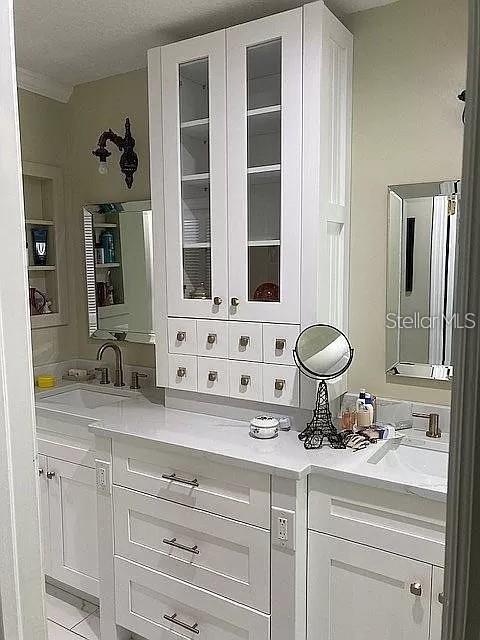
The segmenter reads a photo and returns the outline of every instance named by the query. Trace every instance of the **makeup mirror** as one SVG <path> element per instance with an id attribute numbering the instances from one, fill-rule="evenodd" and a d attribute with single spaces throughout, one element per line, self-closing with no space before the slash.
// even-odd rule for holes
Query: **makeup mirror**
<path id="1" fill-rule="evenodd" d="M 306 449 L 316 449 L 322 447 L 325 437 L 332 447 L 338 449 L 346 447 L 332 422 L 326 380 L 339 377 L 349 368 L 353 358 L 353 350 L 345 334 L 335 327 L 324 324 L 317 324 L 304 329 L 297 339 L 294 351 L 294 359 L 299 370 L 305 375 L 319 381 L 316 403 L 311 421 L 299 435 L 299 439 L 303 442 Z"/>

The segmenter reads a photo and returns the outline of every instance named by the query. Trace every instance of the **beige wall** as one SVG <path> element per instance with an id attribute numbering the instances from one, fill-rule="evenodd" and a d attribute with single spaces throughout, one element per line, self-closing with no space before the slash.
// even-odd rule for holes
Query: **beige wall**
<path id="1" fill-rule="evenodd" d="M 466 0 L 400 0 L 394 4 L 355 14 L 346 18 L 346 25 L 354 35 L 354 93 L 351 255 L 350 336 L 356 352 L 348 384 L 353 391 L 363 386 L 380 396 L 447 404 L 451 400 L 447 385 L 420 382 L 413 384 L 387 382 L 385 374 L 385 308 L 387 209 L 387 186 L 391 184 L 410 183 L 460 177 L 463 128 L 461 124 L 462 107 L 456 96 L 464 88 L 466 63 Z"/>

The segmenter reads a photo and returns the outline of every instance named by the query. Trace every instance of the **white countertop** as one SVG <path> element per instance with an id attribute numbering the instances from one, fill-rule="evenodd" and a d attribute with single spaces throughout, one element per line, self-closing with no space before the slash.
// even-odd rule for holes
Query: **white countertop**
<path id="1" fill-rule="evenodd" d="M 417 495 L 436 500 L 445 501 L 447 488 L 445 457 L 445 445 L 439 444 L 437 452 L 427 451 L 419 456 L 419 461 L 432 455 L 442 458 L 439 471 L 434 475 L 403 461 L 398 464 L 377 465 L 372 461 L 382 457 L 382 453 L 398 447 L 399 441 L 387 441 L 372 445 L 362 451 L 334 450 L 326 446 L 319 450 L 306 450 L 298 439 L 298 431 L 281 432 L 277 438 L 270 440 L 259 440 L 249 437 L 249 423 L 245 422 L 167 408 L 151 401 L 142 394 L 109 388 L 103 391 L 109 394 L 129 394 L 124 399 L 111 405 L 88 409 L 75 409 L 67 403 L 50 403 L 47 397 L 69 390 L 93 388 L 91 384 L 70 385 L 37 394 L 36 402 L 37 410 L 46 416 L 53 414 L 67 414 L 88 419 L 91 431 L 99 435 L 110 437 L 126 437 L 146 442 L 154 442 L 190 453 L 288 478 L 299 479 L 311 473 L 319 473 L 369 485 Z M 425 450 L 425 443 L 420 439 L 405 438 L 405 442 Z"/>

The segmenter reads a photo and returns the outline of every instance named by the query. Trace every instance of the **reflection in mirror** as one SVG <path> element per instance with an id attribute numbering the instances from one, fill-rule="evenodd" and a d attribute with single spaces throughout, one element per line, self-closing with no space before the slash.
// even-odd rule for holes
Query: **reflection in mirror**
<path id="1" fill-rule="evenodd" d="M 348 367 L 352 359 L 352 350 L 346 336 L 339 330 L 332 326 L 319 324 L 309 327 L 302 332 L 298 338 L 295 349 L 295 358 L 299 366 L 304 373 L 319 379 L 329 379 L 341 375 Z"/>
<path id="2" fill-rule="evenodd" d="M 90 205 L 84 208 L 84 227 L 87 285 L 89 333 L 91 337 L 147 343 L 153 343 L 152 274 L 152 216 L 150 200 L 124 203 L 106 203 Z"/>
<path id="3" fill-rule="evenodd" d="M 453 310 L 453 299 L 458 201 L 460 194 L 460 181 L 453 181 L 390 186 L 389 190 L 386 339 L 386 366 L 388 374 L 439 379 L 451 378 L 452 334 L 454 317 Z"/>

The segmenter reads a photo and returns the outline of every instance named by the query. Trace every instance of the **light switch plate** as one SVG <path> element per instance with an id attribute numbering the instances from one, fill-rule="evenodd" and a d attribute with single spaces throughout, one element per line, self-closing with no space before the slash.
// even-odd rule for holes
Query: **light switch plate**
<path id="1" fill-rule="evenodd" d="M 295 512 L 290 510 L 281 509 L 276 507 L 272 507 L 271 512 L 272 518 L 271 522 L 272 538 L 272 546 L 295 551 Z"/>
<path id="2" fill-rule="evenodd" d="M 98 491 L 107 495 L 111 495 L 111 481 L 110 464 L 105 462 L 100 461 L 96 461 L 96 485 Z"/>

